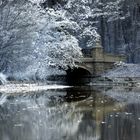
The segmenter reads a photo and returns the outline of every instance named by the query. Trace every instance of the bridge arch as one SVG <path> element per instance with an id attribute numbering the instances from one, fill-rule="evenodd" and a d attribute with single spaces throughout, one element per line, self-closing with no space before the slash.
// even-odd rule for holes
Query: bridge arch
<path id="1" fill-rule="evenodd" d="M 76 67 L 72 69 L 70 68 L 66 71 L 67 73 L 67 80 L 68 84 L 72 85 L 76 85 L 80 84 L 89 83 L 90 82 L 90 78 L 92 75 L 92 74 L 89 70 L 84 67 L 80 66 Z"/>

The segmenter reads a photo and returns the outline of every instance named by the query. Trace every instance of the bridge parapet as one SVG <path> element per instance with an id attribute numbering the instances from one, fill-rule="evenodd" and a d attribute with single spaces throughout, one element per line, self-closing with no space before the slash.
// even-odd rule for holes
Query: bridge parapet
<path id="1" fill-rule="evenodd" d="M 98 75 L 106 71 L 107 70 L 112 69 L 114 67 L 114 63 L 116 62 L 123 61 L 127 60 L 125 59 L 127 58 L 122 55 L 117 55 L 106 53 L 104 52 L 102 47 L 98 44 L 97 47 L 92 48 L 90 52 L 92 54 L 88 55 L 88 57 L 81 58 L 81 63 L 77 64 L 79 65 L 80 68 L 80 66 L 85 67 L 85 69 L 89 70 L 92 75 Z"/>
<path id="2" fill-rule="evenodd" d="M 124 61 L 122 62 L 126 61 L 126 57 L 123 55 L 116 55 L 105 53 L 104 54 L 104 61 L 107 62 L 113 62 Z"/>

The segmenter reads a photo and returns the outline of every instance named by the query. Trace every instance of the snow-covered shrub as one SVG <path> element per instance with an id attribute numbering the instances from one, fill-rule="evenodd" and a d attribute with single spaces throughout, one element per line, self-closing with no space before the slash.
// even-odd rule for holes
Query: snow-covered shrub
<path id="1" fill-rule="evenodd" d="M 120 61 L 113 64 L 117 67 L 120 66 L 124 67 L 127 66 L 127 63 Z"/>
<path id="2" fill-rule="evenodd" d="M 7 83 L 7 79 L 6 75 L 5 75 L 2 73 L 0 73 L 0 85 L 2 85 Z"/>

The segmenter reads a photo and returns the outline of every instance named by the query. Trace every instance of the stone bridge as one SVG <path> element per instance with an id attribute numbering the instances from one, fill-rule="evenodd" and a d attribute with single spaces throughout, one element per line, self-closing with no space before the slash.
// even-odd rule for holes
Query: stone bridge
<path id="1" fill-rule="evenodd" d="M 121 55 L 117 55 L 109 54 L 104 52 L 102 47 L 100 45 L 96 45 L 98 46 L 91 49 L 88 52 L 90 53 L 87 53 L 87 49 L 85 50 L 83 50 L 84 57 L 82 58 L 80 63 L 77 63 L 78 67 L 76 67 L 73 69 L 71 69 L 67 70 L 67 76 L 69 81 L 77 80 L 79 81 L 82 77 L 82 79 L 86 77 L 93 77 L 101 75 L 103 73 L 108 70 L 113 68 L 114 67 L 114 63 L 117 62 L 121 61 L 125 61 L 126 58 L 125 57 Z"/>

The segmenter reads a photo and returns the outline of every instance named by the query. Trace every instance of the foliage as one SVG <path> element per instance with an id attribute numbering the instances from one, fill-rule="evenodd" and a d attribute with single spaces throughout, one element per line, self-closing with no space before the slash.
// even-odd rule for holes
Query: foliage
<path id="1" fill-rule="evenodd" d="M 31 41 L 33 40 L 35 32 L 36 27 L 35 19 L 37 15 L 33 15 L 35 16 L 33 20 L 32 16 L 32 12 L 33 13 L 36 11 L 31 5 L 26 3 L 27 2 L 23 0 L 23 1 L 10 0 L 8 1 L 1 1 L 0 8 L 0 61 L 0 70 L 9 72 L 13 70 L 15 71 L 16 69 L 20 70 L 28 65 L 25 64 L 28 63 L 26 58 L 28 53 L 31 52 L 31 47 L 29 47 L 32 42 Z M 22 66 L 21 64 L 22 62 Z"/>
<path id="2" fill-rule="evenodd" d="M 13 73 L 28 73 L 29 70 L 31 75 L 35 75 L 38 73 L 47 73 L 47 69 L 51 66 L 63 69 L 67 69 L 68 66 L 73 67 L 78 58 L 82 56 L 81 51 L 79 47 L 78 40 L 67 32 L 63 30 L 61 26 L 66 26 L 72 24 L 67 19 L 62 16 L 60 12 L 57 12 L 50 8 L 46 11 L 41 8 L 38 4 L 26 1 L 8 0 L 10 1 L 1 1 L 0 10 L 0 15 L 1 19 L 0 26 L 0 33 L 1 37 L 0 44 L 0 53 L 1 60 L 0 65 L 1 71 L 9 74 Z"/>

